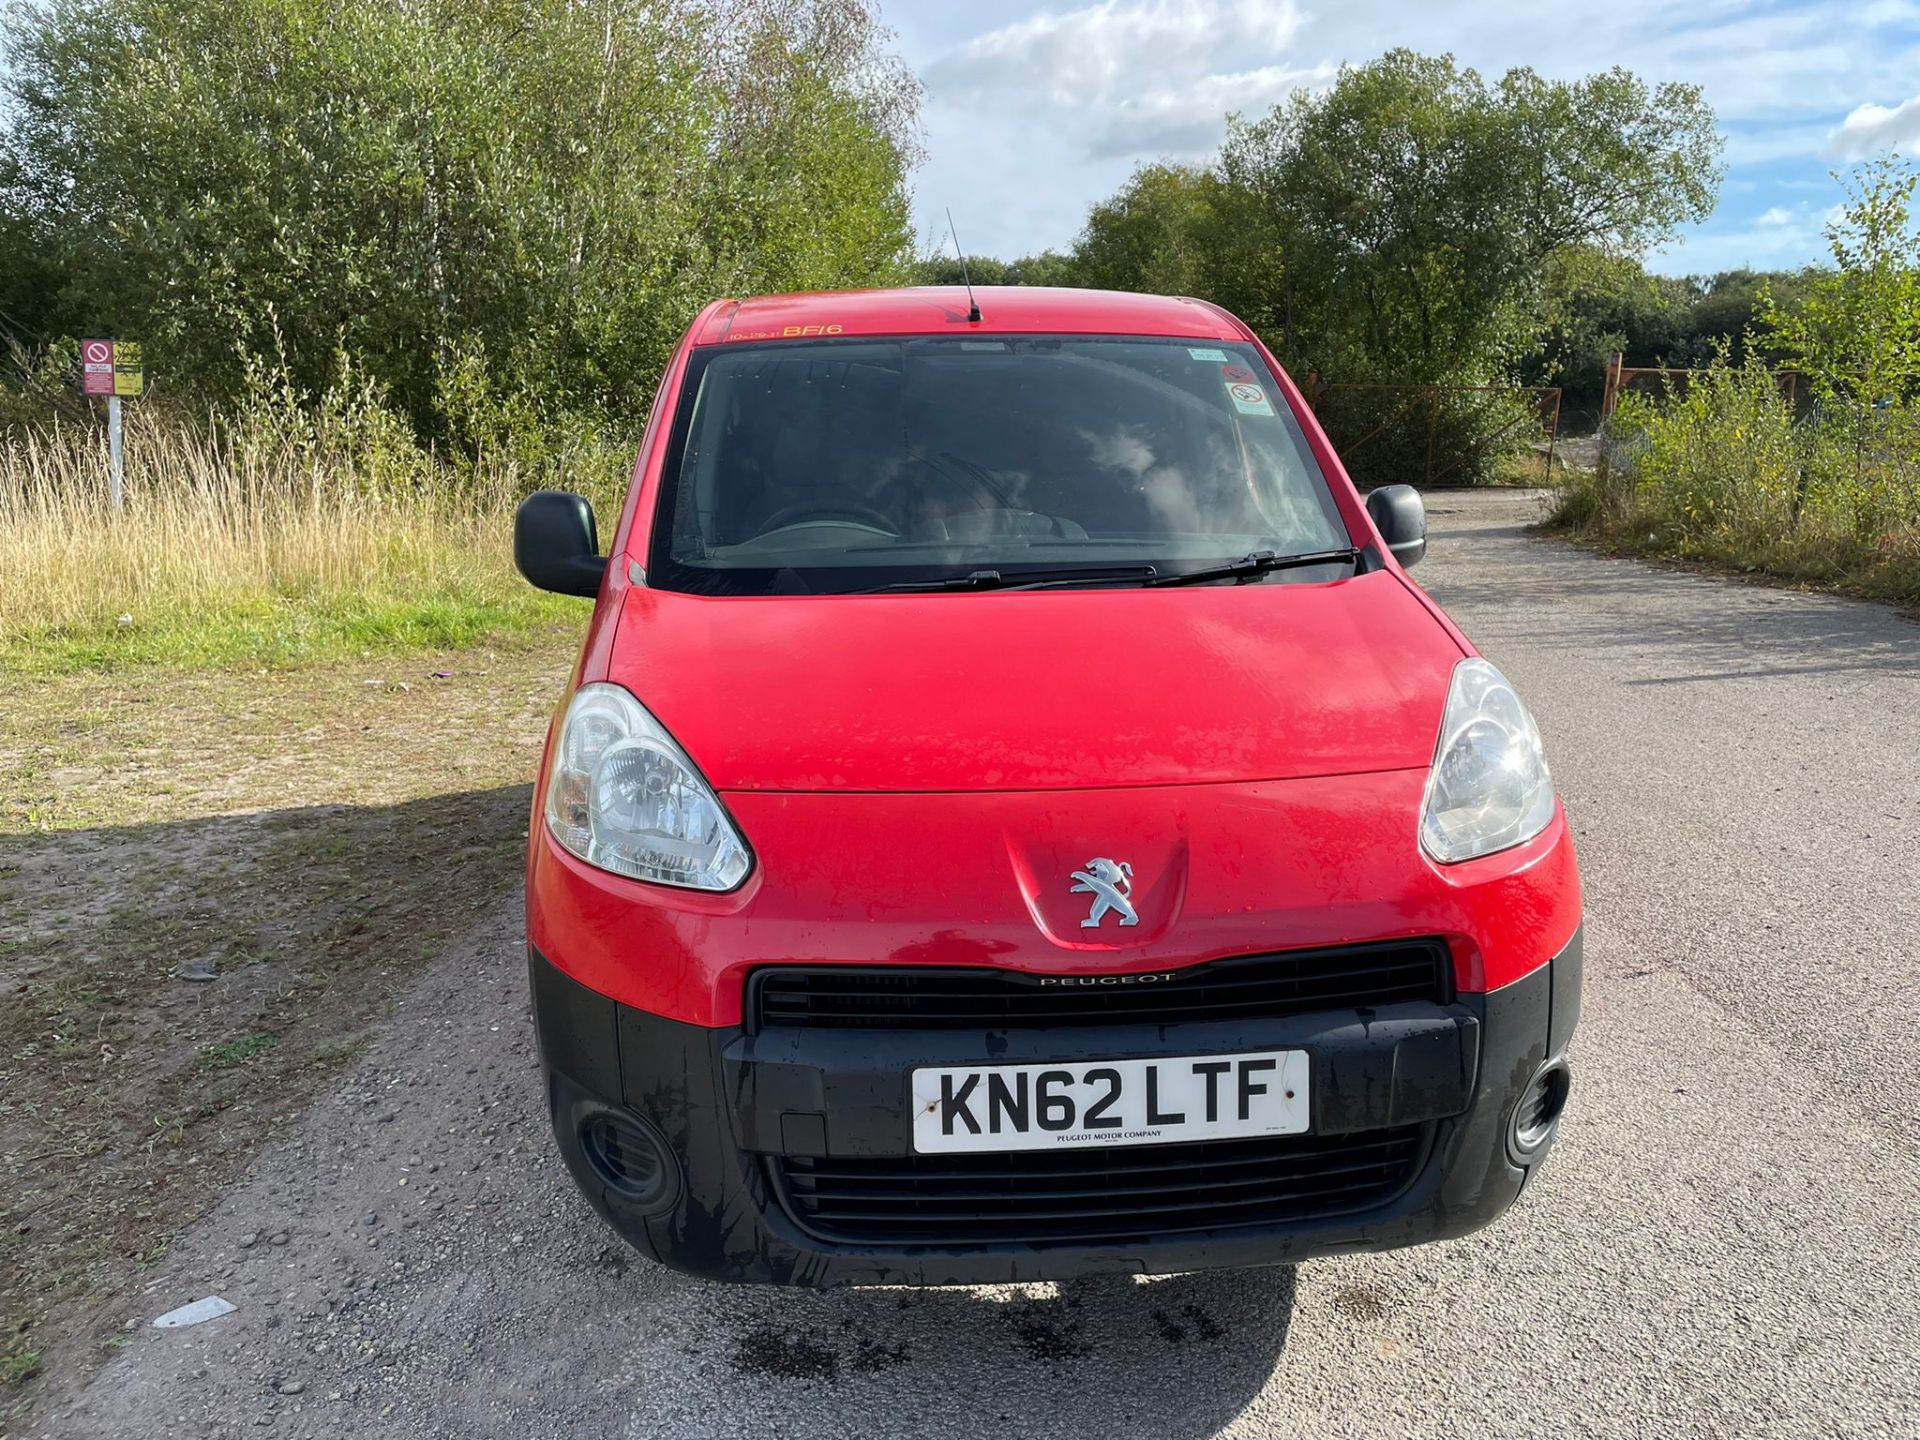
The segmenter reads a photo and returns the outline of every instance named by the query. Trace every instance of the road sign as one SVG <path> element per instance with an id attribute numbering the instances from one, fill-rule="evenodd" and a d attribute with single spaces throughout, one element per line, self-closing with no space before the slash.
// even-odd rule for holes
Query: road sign
<path id="1" fill-rule="evenodd" d="M 116 513 L 122 507 L 124 493 L 124 460 L 121 403 L 122 397 L 141 396 L 144 390 L 141 347 L 137 342 L 88 339 L 81 342 L 83 394 L 107 396 L 110 470 L 110 501 Z"/>
<path id="2" fill-rule="evenodd" d="M 82 392 L 89 395 L 118 396 L 138 396 L 145 393 L 141 346 L 136 342 L 91 339 L 82 341 Z"/>
<path id="3" fill-rule="evenodd" d="M 115 393 L 115 342 L 102 340 L 82 340 L 83 373 L 83 394 L 110 395 Z"/>

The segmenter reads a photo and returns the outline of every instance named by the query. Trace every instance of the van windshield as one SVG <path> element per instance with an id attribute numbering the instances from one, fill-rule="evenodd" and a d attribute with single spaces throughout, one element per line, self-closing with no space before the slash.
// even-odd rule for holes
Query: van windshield
<path id="1" fill-rule="evenodd" d="M 648 569 L 655 588 L 721 595 L 837 593 L 1040 577 L 1123 584 L 1217 565 L 1264 552 L 1283 557 L 1343 549 L 1350 544 L 1326 483 L 1272 375 L 1250 345 L 1064 335 L 826 340 L 697 349 L 690 361 L 664 473 Z M 1272 571 L 1276 578 L 1327 579 L 1325 567 Z"/>

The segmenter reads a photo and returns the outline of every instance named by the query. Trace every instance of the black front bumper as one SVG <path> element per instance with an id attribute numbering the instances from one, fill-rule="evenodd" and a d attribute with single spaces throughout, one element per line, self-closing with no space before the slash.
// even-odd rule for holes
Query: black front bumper
<path id="1" fill-rule="evenodd" d="M 795 1284 L 976 1284 L 1058 1279 L 1099 1272 L 1162 1273 L 1300 1261 L 1320 1255 L 1385 1249 L 1462 1235 L 1489 1223 L 1511 1204 L 1553 1140 L 1551 1128 L 1531 1146 L 1515 1144 L 1515 1109 L 1548 1061 L 1561 1062 L 1580 1007 L 1580 936 L 1552 962 L 1502 990 L 1445 1004 L 1408 1004 L 1260 1021 L 1056 1028 L 979 1032 L 705 1028 L 627 1008 L 577 983 L 535 952 L 530 954 L 533 1002 L 556 1136 L 566 1163 L 595 1209 L 639 1250 L 675 1268 L 716 1279 Z M 827 1160 L 859 1163 L 911 1155 L 904 1077 L 913 1067 L 1296 1049 L 1313 1056 L 1313 1137 L 1419 1135 L 1418 1161 L 1404 1184 L 1361 1209 L 1254 1224 L 1156 1234 L 1144 1219 L 1139 1235 L 1088 1242 L 844 1243 L 810 1230 L 782 1185 L 785 1170 Z M 609 1167 L 606 1147 L 582 1140 L 611 1123 L 647 1164 Z"/>

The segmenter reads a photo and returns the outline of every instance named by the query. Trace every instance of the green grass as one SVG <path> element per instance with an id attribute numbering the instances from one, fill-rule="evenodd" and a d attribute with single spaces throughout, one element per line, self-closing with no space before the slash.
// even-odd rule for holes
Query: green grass
<path id="1" fill-rule="evenodd" d="M 1741 366 L 1718 360 L 1679 392 L 1657 397 L 1627 394 L 1609 423 L 1610 445 L 1621 458 L 1590 471 L 1565 474 L 1550 525 L 1605 549 L 1912 605 L 1920 600 L 1920 406 L 1907 402 L 1863 412 L 1839 400 L 1808 415 L 1798 414 L 1757 356 Z"/>
<path id="2" fill-rule="evenodd" d="M 1595 504 L 1590 493 L 1576 486 L 1565 491 L 1542 525 L 1571 539 L 1611 554 L 1671 561 L 1719 573 L 1800 586 L 1909 607 L 1920 606 L 1920 546 L 1890 536 L 1876 541 L 1859 541 L 1850 536 L 1818 533 L 1766 536 L 1720 533 L 1689 533 L 1660 513 L 1635 510 L 1616 516 Z"/>
<path id="3" fill-rule="evenodd" d="M 273 1048 L 278 1043 L 275 1035 L 263 1032 L 249 1035 L 203 1048 L 196 1063 L 202 1072 L 231 1069 L 243 1065 Z"/>
<path id="4" fill-rule="evenodd" d="M 543 632 L 557 621 L 585 618 L 581 602 L 537 592 L 520 582 L 518 588 L 491 592 L 470 586 L 412 596 L 352 595 L 257 597 L 141 614 L 130 621 L 73 625 L 0 637 L 0 669 L 22 674 L 56 674 L 135 667 L 291 669 L 311 664 L 420 651 L 452 650 L 497 643 Z"/>
<path id="5" fill-rule="evenodd" d="M 21 1384 L 38 1373 L 41 1361 L 41 1354 L 38 1350 L 21 1349 L 10 1352 L 0 1359 L 0 1389 Z"/>

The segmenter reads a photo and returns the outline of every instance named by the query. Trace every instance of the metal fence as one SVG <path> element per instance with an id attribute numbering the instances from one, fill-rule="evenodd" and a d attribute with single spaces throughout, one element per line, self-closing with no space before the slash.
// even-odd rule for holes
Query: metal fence
<path id="1" fill-rule="evenodd" d="M 1694 375 L 1708 373 L 1706 367 L 1678 368 L 1659 366 L 1625 366 L 1623 353 L 1616 351 L 1605 372 L 1599 421 L 1603 427 L 1616 411 L 1622 395 L 1628 392 L 1657 396 L 1684 393 Z M 1812 397 L 1800 372 L 1790 369 L 1772 371 L 1776 382 L 1797 416 L 1803 416 L 1812 406 Z"/>

